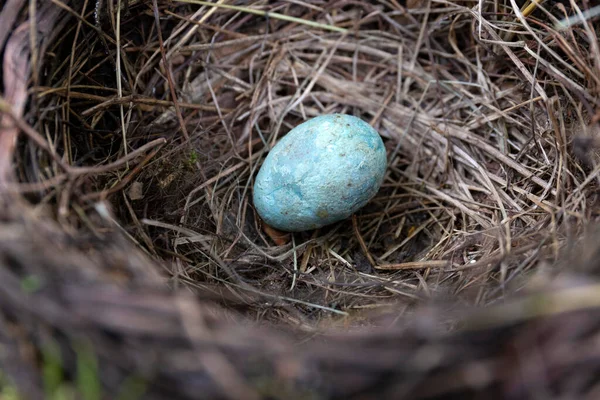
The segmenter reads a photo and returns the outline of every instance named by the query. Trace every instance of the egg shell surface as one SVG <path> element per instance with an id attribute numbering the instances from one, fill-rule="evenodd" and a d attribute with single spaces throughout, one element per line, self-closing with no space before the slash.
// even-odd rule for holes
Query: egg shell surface
<path id="1" fill-rule="evenodd" d="M 377 192 L 382 184 L 387 164 L 386 151 L 381 137 L 369 124 L 356 117 L 343 114 L 330 114 L 316 117 L 295 127 L 272 148 L 259 171 L 255 180 L 253 201 L 257 212 L 266 223 L 279 230 L 296 232 L 318 228 L 347 218 L 367 203 Z"/>

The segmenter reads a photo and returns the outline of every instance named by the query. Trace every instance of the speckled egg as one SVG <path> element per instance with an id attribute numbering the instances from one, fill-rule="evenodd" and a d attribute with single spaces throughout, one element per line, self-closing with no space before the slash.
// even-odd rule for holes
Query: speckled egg
<path id="1" fill-rule="evenodd" d="M 345 219 L 362 207 L 378 192 L 383 180 L 387 163 L 385 147 L 379 134 L 367 123 L 357 117 L 341 114 L 331 114 L 317 117 L 303 123 L 294 128 L 273 147 L 266 158 L 256 178 L 254 186 L 254 204 L 258 213 L 267 224 L 280 230 L 297 232 L 321 227 Z"/>

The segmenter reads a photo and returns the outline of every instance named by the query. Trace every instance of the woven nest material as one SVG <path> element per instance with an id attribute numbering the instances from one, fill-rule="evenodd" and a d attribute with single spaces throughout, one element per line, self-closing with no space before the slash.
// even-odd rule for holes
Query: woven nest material
<path id="1" fill-rule="evenodd" d="M 570 2 L 314 1 L 73 1 L 31 2 L 8 0 L 0 12 L 0 47 L 3 56 L 0 113 L 0 398 L 165 399 L 481 399 L 596 398 L 600 397 L 600 298 L 597 232 L 598 146 L 600 51 L 594 5 Z M 370 123 L 383 136 L 388 154 L 388 170 L 380 193 L 351 219 L 314 231 L 287 235 L 264 225 L 252 207 L 253 180 L 268 150 L 293 127 L 311 117 L 334 112 L 353 114 Z"/>

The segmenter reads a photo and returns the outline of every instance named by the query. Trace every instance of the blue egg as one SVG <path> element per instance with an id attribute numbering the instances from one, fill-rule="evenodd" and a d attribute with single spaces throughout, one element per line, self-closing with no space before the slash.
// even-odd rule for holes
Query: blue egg
<path id="1" fill-rule="evenodd" d="M 254 204 L 258 213 L 267 224 L 280 230 L 294 232 L 315 229 L 347 218 L 367 203 L 377 192 L 382 184 L 387 164 L 386 151 L 381 137 L 371 126 L 357 117 L 341 114 L 331 114 L 317 117 L 303 123 L 294 128 L 273 147 L 266 158 L 256 178 L 254 186 Z"/>

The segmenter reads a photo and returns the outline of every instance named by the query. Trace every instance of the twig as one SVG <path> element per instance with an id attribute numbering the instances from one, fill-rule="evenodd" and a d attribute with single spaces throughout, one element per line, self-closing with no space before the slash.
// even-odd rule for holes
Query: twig
<path id="1" fill-rule="evenodd" d="M 364 255 L 365 255 L 369 262 L 373 268 L 376 264 L 372 256 L 369 251 L 365 242 L 360 233 L 360 231 L 358 225 L 357 218 L 355 214 L 353 214 L 352 217 L 352 222 L 355 235 L 359 243 Z"/>
<path id="2" fill-rule="evenodd" d="M 345 33 L 349 31 L 344 28 L 334 26 L 294 17 L 278 13 L 258 10 L 247 7 L 223 4 L 218 4 L 197 0 L 175 0 L 175 1 L 184 3 L 201 5 L 226 9 L 262 16 L 266 18 L 276 19 L 295 23 L 321 29 L 337 32 Z"/>
<path id="3" fill-rule="evenodd" d="M 451 265 L 450 261 L 444 260 L 428 260 L 424 261 L 418 261 L 401 263 L 389 264 L 385 264 L 375 265 L 375 269 L 380 270 L 405 270 L 418 269 L 439 268 L 443 268 L 447 267 Z"/>
<path id="4" fill-rule="evenodd" d="M 166 52 L 162 36 L 162 31 L 160 23 L 160 18 L 158 8 L 157 0 L 153 0 L 153 10 L 155 19 L 156 29 L 157 31 L 162 59 L 172 99 L 182 132 L 186 140 L 189 141 L 189 137 L 178 102 L 178 98 L 175 90 L 175 86 L 172 75 L 171 68 L 166 56 Z"/>

